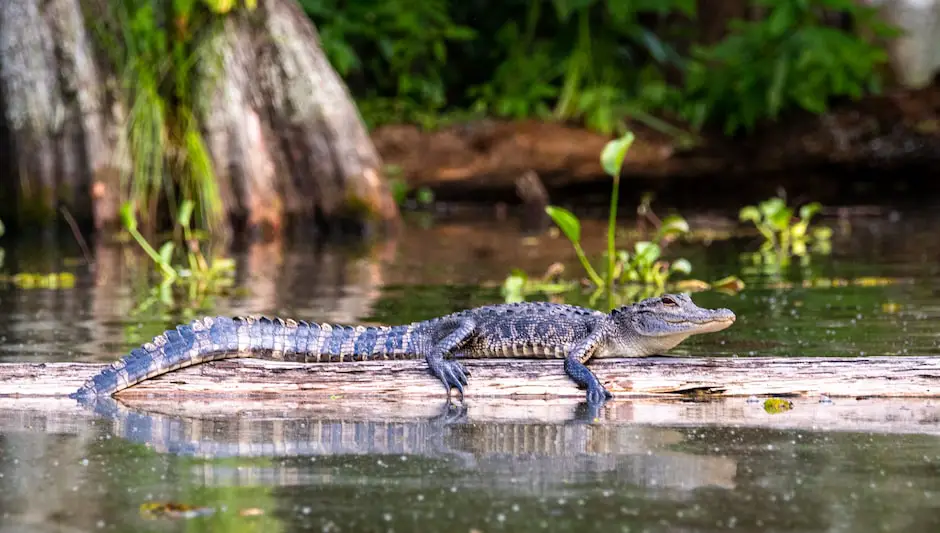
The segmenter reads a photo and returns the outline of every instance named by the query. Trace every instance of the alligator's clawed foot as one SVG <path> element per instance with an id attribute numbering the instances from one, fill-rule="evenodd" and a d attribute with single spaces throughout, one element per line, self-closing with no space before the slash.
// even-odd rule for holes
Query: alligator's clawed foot
<path id="1" fill-rule="evenodd" d="M 588 404 L 603 404 L 608 399 L 612 398 L 614 396 L 602 385 L 598 383 L 588 387 L 586 397 Z"/>
<path id="2" fill-rule="evenodd" d="M 444 385 L 448 392 L 448 399 L 450 396 L 452 388 L 457 388 L 459 393 L 459 398 L 462 403 L 464 400 L 464 386 L 467 385 L 470 374 L 462 364 L 453 360 L 443 360 L 441 363 L 438 376 Z"/>
<path id="3" fill-rule="evenodd" d="M 578 418 L 583 421 L 588 422 L 592 422 L 598 419 L 607 400 L 614 396 L 599 383 L 589 387 L 586 396 L 587 401 L 584 405 L 583 409 L 579 408 Z"/>

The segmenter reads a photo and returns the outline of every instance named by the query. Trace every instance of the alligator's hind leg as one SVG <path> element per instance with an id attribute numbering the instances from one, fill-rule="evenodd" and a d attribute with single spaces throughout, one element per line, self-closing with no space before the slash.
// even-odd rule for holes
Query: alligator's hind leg
<path id="1" fill-rule="evenodd" d="M 430 370 L 444 385 L 447 390 L 448 397 L 450 397 L 451 389 L 457 388 L 462 402 L 464 397 L 464 386 L 468 381 L 469 373 L 463 365 L 454 359 L 444 359 L 445 355 L 453 355 L 474 332 L 476 328 L 475 322 L 471 318 L 454 323 L 456 328 L 431 346 L 426 355 L 426 360 Z M 443 323 L 439 325 L 445 327 L 450 324 Z"/>

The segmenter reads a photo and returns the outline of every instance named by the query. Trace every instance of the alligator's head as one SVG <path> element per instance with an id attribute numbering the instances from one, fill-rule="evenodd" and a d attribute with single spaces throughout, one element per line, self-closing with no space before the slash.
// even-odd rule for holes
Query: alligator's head
<path id="1" fill-rule="evenodd" d="M 635 304 L 614 309 L 609 316 L 612 328 L 606 356 L 642 356 L 660 354 L 676 346 L 692 335 L 720 331 L 732 325 L 737 317 L 730 309 L 707 309 L 697 306 L 687 294 L 667 294 L 662 296 L 647 299 Z"/>

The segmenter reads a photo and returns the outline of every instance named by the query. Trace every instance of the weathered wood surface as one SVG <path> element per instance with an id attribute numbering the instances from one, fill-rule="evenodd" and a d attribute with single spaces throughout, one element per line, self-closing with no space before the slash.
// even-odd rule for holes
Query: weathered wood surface
<path id="1" fill-rule="evenodd" d="M 703 358 L 657 357 L 653 358 L 601 360 L 591 362 L 591 367 L 610 390 L 620 398 L 702 393 L 730 396 L 775 395 L 849 397 L 940 397 L 940 358 L 922 357 L 814 358 Z M 291 400 L 331 397 L 436 398 L 444 396 L 441 384 L 430 376 L 423 361 L 395 361 L 330 364 L 303 364 L 244 359 L 234 359 L 198 365 L 149 380 L 118 394 L 121 398 L 244 397 L 266 397 Z M 535 398 L 581 398 L 584 394 L 565 376 L 561 361 L 511 360 L 467 360 L 466 365 L 472 374 L 466 393 L 468 398 L 494 397 Z M 77 389 L 83 381 L 104 367 L 99 364 L 69 363 L 27 364 L 0 364 L 0 397 L 61 397 Z"/>

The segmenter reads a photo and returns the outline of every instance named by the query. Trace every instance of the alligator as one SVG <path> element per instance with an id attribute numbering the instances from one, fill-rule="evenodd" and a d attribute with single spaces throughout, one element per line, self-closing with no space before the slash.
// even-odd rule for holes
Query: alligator
<path id="1" fill-rule="evenodd" d="M 470 374 L 459 359 L 464 358 L 563 358 L 565 372 L 586 394 L 588 404 L 599 404 L 613 396 L 584 364 L 592 358 L 649 356 L 664 353 L 692 335 L 720 331 L 734 323 L 736 315 L 729 309 L 707 309 L 697 306 L 687 294 L 667 294 L 616 308 L 607 313 L 571 305 L 542 302 L 525 302 L 490 305 L 462 311 L 432 319 L 399 326 L 345 326 L 254 316 L 201 318 L 162 333 L 92 377 L 70 397 L 84 401 L 112 395 L 149 378 L 209 361 L 233 358 L 255 358 L 293 362 L 336 362 L 425 358 L 430 372 L 445 385 L 448 401 L 455 387 L 462 402 Z"/>

